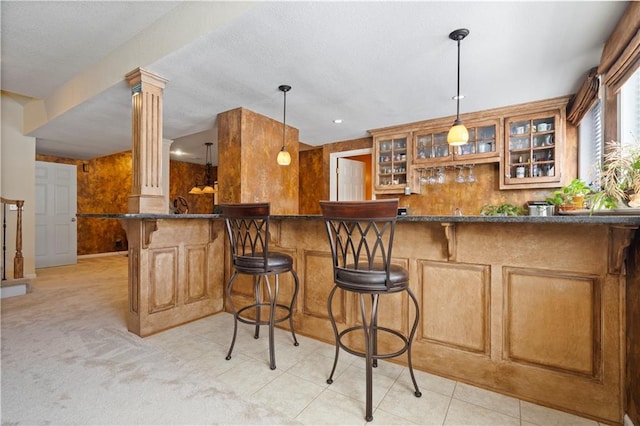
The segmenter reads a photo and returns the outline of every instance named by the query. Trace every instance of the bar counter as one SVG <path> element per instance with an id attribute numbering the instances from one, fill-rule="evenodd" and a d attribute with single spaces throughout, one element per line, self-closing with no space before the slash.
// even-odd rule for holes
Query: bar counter
<path id="1" fill-rule="evenodd" d="M 448 222 L 459 223 L 463 222 L 470 223 L 558 223 L 591 224 L 640 225 L 640 210 L 637 210 L 638 214 L 591 214 L 587 212 L 579 214 L 568 214 L 548 216 L 481 216 L 477 215 L 443 216 L 431 215 L 427 216 L 419 215 L 406 215 L 398 216 L 398 222 Z M 218 214 L 168 214 L 146 213 L 77 213 L 78 217 L 92 218 L 133 219 L 222 219 L 222 215 Z M 321 219 L 321 215 L 308 215 L 299 214 L 295 215 L 272 215 L 272 219 L 301 219 L 312 220 Z"/>
<path id="2" fill-rule="evenodd" d="M 392 258 L 409 270 L 411 286 L 420 303 L 420 322 L 412 350 L 415 368 L 558 409 L 612 423 L 622 422 L 625 381 L 625 296 L 626 282 L 625 255 L 640 224 L 640 215 L 590 215 L 495 217 L 469 216 L 399 216 Z M 142 337 L 223 310 L 224 286 L 230 274 L 230 262 L 223 220 L 219 215 L 85 214 L 81 217 L 118 218 L 127 232 L 129 248 L 129 329 Z M 331 260 L 324 223 L 319 215 L 276 215 L 271 220 L 271 248 L 292 255 L 301 285 L 293 318 L 297 332 L 332 344 L 333 334 L 327 315 L 326 299 L 333 285 Z M 404 295 L 390 295 L 381 300 L 380 323 L 405 332 L 408 326 L 406 311 L 413 308 Z M 356 299 L 343 294 L 334 308 L 336 320 L 346 326 L 356 323 L 359 317 Z M 238 296 L 249 299 L 252 285 L 247 281 L 238 285 Z M 281 279 L 282 297 L 289 297 L 290 277 Z"/>

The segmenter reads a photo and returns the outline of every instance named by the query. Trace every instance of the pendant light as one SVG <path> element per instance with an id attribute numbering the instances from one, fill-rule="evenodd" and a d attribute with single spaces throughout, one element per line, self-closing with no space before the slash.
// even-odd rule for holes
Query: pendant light
<path id="1" fill-rule="evenodd" d="M 283 124 L 283 142 L 282 147 L 277 157 L 277 162 L 279 165 L 286 166 L 290 165 L 291 161 L 291 157 L 285 146 L 286 138 L 286 96 L 287 92 L 291 90 L 291 86 L 287 85 L 279 85 L 279 90 L 283 92 L 284 96 L 284 101 Z"/>
<path id="2" fill-rule="evenodd" d="M 203 194 L 212 194 L 216 192 L 215 186 L 215 182 L 212 181 L 212 171 L 211 148 L 213 142 L 205 142 L 206 152 L 205 179 L 202 185 L 195 184 L 193 188 L 189 192 L 189 194 L 194 194 L 198 195 Z M 202 188 L 199 187 L 202 186 Z"/>
<path id="3" fill-rule="evenodd" d="M 459 113 L 460 111 L 460 41 L 464 39 L 469 33 L 469 29 L 457 29 L 449 34 L 449 38 L 457 42 L 458 55 L 457 72 L 457 93 L 456 97 L 457 105 L 456 119 L 448 133 L 447 140 L 449 145 L 456 146 L 464 145 L 468 142 L 469 136 L 468 131 L 460 119 Z"/>

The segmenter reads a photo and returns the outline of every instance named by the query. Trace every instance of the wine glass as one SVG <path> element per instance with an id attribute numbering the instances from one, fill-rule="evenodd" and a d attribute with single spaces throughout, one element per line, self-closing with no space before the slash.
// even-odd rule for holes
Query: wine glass
<path id="1" fill-rule="evenodd" d="M 427 183 L 424 172 L 425 172 L 425 169 L 419 169 L 420 175 L 419 179 L 419 183 L 422 185 Z"/>
<path id="2" fill-rule="evenodd" d="M 469 172 L 467 177 L 466 178 L 466 182 L 468 183 L 472 183 L 476 182 L 476 178 L 473 172 L 473 169 L 474 165 L 469 165 Z"/>
<path id="3" fill-rule="evenodd" d="M 432 168 L 430 169 L 429 184 L 431 184 L 432 185 L 436 183 L 436 177 L 434 175 L 434 169 Z"/>
<path id="4" fill-rule="evenodd" d="M 464 167 L 461 166 L 460 165 L 458 174 L 455 180 L 458 183 L 463 183 L 465 182 L 465 178 L 463 173 Z"/>

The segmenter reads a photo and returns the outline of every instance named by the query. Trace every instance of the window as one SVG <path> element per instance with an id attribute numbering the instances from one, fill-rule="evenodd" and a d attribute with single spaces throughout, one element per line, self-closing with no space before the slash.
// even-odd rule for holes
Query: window
<path id="1" fill-rule="evenodd" d="M 603 112 L 602 103 L 599 98 L 594 105 L 587 113 L 580 124 L 579 135 L 580 140 L 579 161 L 579 178 L 586 182 L 594 188 L 599 187 L 599 172 L 601 167 L 603 152 Z"/>
<path id="2" fill-rule="evenodd" d="M 599 187 L 599 172 L 601 168 L 604 147 L 603 133 L 604 117 L 603 104 L 600 97 L 580 122 L 579 136 L 580 140 L 579 147 L 579 178 L 595 188 Z M 640 148 L 640 67 L 621 87 L 618 98 L 618 132 L 621 143 Z"/>
<path id="3" fill-rule="evenodd" d="M 640 67 L 624 84 L 621 88 L 620 93 L 618 98 L 619 102 L 619 129 L 620 141 L 625 145 L 632 145 L 636 147 L 640 147 Z"/>

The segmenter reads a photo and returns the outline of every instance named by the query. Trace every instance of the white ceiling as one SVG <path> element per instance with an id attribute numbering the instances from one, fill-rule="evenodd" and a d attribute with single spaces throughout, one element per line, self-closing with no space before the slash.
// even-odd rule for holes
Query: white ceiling
<path id="1" fill-rule="evenodd" d="M 311 146 L 368 136 L 366 130 L 455 114 L 456 68 L 456 43 L 447 37 L 456 28 L 468 28 L 471 34 L 461 43 L 461 113 L 574 94 L 588 69 L 599 63 L 603 45 L 627 6 L 627 2 L 606 1 L 422 2 L 241 2 L 53 1 L 1 1 L 1 89 L 16 95 L 24 103 L 42 101 L 49 117 L 27 132 L 36 138 L 37 153 L 87 159 L 131 149 L 130 90 L 123 75 L 140 66 L 168 80 L 164 93 L 164 138 L 175 140 L 171 148 L 189 153 L 180 160 L 204 162 L 204 141 L 217 141 L 216 114 L 241 106 L 281 121 L 283 104 L 279 84 L 292 85 L 287 97 L 287 124 L 299 128 L 301 141 Z M 339 117 L 343 124 L 332 123 Z"/>

